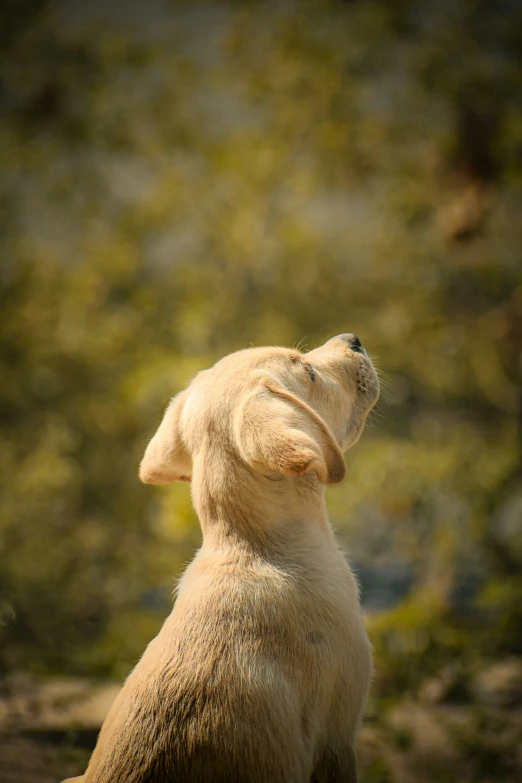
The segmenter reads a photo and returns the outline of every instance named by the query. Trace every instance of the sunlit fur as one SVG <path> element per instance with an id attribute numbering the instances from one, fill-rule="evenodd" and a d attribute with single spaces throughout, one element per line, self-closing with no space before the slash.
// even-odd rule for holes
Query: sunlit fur
<path id="1" fill-rule="evenodd" d="M 203 534 L 203 545 L 181 579 L 173 611 L 125 683 L 104 724 L 86 774 L 77 780 L 89 783 L 293 783 L 356 781 L 354 741 L 371 675 L 371 652 L 361 613 L 356 580 L 336 544 L 325 507 L 324 484 L 342 481 L 345 470 L 342 452 L 357 440 L 380 391 L 371 361 L 340 338 L 335 338 L 305 355 L 294 349 L 254 348 L 232 354 L 200 374 L 171 403 L 143 458 L 139 475 L 144 482 L 160 484 L 189 479 Z"/>

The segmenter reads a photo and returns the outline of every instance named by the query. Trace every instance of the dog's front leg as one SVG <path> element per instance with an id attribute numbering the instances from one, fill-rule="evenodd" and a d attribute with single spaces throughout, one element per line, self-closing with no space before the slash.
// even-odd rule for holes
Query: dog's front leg
<path id="1" fill-rule="evenodd" d="M 357 783 L 358 779 L 356 764 L 356 757 L 354 749 L 350 749 L 343 760 L 343 766 L 341 767 L 339 777 L 336 779 L 341 783 Z"/>
<path id="2" fill-rule="evenodd" d="M 356 765 L 356 756 L 354 750 L 351 748 L 345 751 L 328 754 L 328 756 L 323 758 L 314 771 L 310 783 L 357 783 L 358 779 Z"/>

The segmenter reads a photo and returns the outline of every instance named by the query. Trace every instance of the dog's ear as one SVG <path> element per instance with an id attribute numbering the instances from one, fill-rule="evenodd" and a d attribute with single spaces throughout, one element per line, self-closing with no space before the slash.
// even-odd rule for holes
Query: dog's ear
<path id="1" fill-rule="evenodd" d="M 260 473 L 267 470 L 277 471 L 287 476 L 298 476 L 315 471 L 323 484 L 339 483 L 345 475 L 345 465 L 342 453 L 325 422 L 311 407 L 278 384 L 275 379 L 265 377 L 252 393 L 248 395 L 240 407 L 235 423 L 235 433 L 240 453 L 245 462 Z"/>
<path id="2" fill-rule="evenodd" d="M 182 440 L 180 425 L 181 414 L 189 392 L 185 390 L 173 398 L 166 411 L 162 421 L 157 431 L 148 445 L 140 465 L 139 476 L 144 483 L 155 484 L 167 484 L 176 481 L 190 481 L 192 474 L 192 462 L 189 454 Z"/>

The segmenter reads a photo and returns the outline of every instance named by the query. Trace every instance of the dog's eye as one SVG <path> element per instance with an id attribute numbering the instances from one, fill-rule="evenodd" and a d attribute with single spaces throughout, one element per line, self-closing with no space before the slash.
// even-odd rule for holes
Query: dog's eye
<path id="1" fill-rule="evenodd" d="M 306 365 L 306 368 L 309 374 L 311 381 L 314 382 L 316 377 L 316 374 L 314 369 L 312 365 Z"/>

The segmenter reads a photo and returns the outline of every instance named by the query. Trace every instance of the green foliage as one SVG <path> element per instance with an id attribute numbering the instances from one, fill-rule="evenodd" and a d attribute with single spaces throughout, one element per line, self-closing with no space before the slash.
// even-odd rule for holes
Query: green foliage
<path id="1" fill-rule="evenodd" d="M 410 597 L 393 609 L 370 618 L 370 632 L 379 664 L 376 676 L 378 694 L 385 701 L 399 694 L 414 696 L 418 693 L 421 685 L 425 679 L 438 673 L 446 662 L 463 657 L 468 670 L 473 663 L 472 639 L 473 635 L 470 620 L 463 626 L 463 618 L 453 616 L 438 594 L 430 590 L 417 588 Z M 464 690 L 462 682 L 458 690 Z"/>
<path id="2" fill-rule="evenodd" d="M 375 757 L 366 768 L 361 779 L 361 783 L 393 783 L 393 778 L 386 764 L 379 757 Z"/>
<path id="3" fill-rule="evenodd" d="M 509 720 L 489 713 L 484 713 L 480 710 L 476 710 L 470 724 L 459 728 L 453 726 L 453 737 L 457 747 L 467 762 L 470 775 L 469 779 L 475 783 L 487 779 L 502 781 L 510 781 L 516 779 L 519 769 L 517 761 L 517 756 L 520 740 L 519 732 L 514 736 Z"/>
<path id="4" fill-rule="evenodd" d="M 387 375 L 380 413 L 352 455 L 345 485 L 330 492 L 331 514 L 356 562 L 378 570 L 398 562 L 411 573 L 412 591 L 403 604 L 376 618 L 373 633 L 385 692 L 414 687 L 448 657 L 466 656 L 473 639 L 485 654 L 520 653 L 521 475 L 522 399 L 518 382 L 522 329 L 520 129 L 522 125 L 519 10 L 517 3 L 449 2 L 336 2 L 300 4 L 225 3 L 213 11 L 201 3 L 176 4 L 153 34 L 89 17 L 74 24 L 58 6 L 39 3 L 23 19 L 11 8 L 8 53 L 1 76 L 4 115 L 0 133 L 2 239 L 0 365 L 0 467 L 5 485 L 0 497 L 0 626 L 3 667 L 120 674 L 134 662 L 168 610 L 172 581 L 200 539 L 186 486 L 152 491 L 135 479 L 141 453 L 168 400 L 195 372 L 226 353 L 255 343 L 293 344 L 305 337 L 310 347 L 339 332 L 356 331 Z M 476 631 L 488 617 L 488 639 Z"/>

